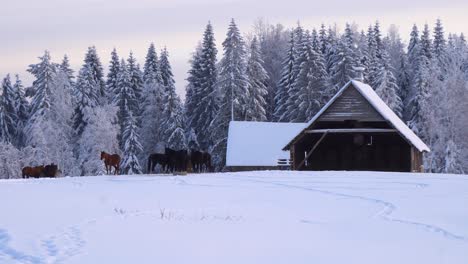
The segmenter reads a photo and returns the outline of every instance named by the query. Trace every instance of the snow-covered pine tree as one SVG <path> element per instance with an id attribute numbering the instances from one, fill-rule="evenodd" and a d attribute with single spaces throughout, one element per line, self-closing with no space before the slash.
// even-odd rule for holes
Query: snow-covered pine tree
<path id="1" fill-rule="evenodd" d="M 162 81 L 163 87 L 164 85 L 167 94 L 169 91 L 170 90 L 174 90 L 175 92 L 175 82 L 174 77 L 172 72 L 172 68 L 169 61 L 169 54 L 166 47 L 165 46 L 161 53 L 160 59 L 159 63 Z"/>
<path id="2" fill-rule="evenodd" d="M 246 66 L 246 54 L 243 40 L 233 18 L 228 29 L 227 36 L 223 43 L 224 54 L 220 64 L 220 71 L 218 83 L 219 91 L 221 96 L 220 109 L 218 114 L 213 121 L 211 125 L 213 147 L 213 158 L 215 166 L 220 170 L 225 164 L 225 160 L 227 141 L 227 133 L 230 120 L 243 120 L 245 115 L 244 108 L 246 104 L 248 96 L 248 81 L 245 70 Z"/>
<path id="3" fill-rule="evenodd" d="M 339 39 L 334 52 L 331 58 L 331 62 L 330 75 L 332 83 L 335 87 L 335 89 L 338 89 L 345 85 L 348 81 L 356 77 L 356 66 L 358 66 L 355 59 L 353 49 L 347 45 L 347 41 L 343 39 Z"/>
<path id="4" fill-rule="evenodd" d="M 423 55 L 430 60 L 432 59 L 433 55 L 433 46 L 432 41 L 430 37 L 430 32 L 428 24 L 424 24 L 424 29 L 421 36 L 420 43 L 421 50 L 422 54 L 419 56 L 423 56 Z"/>
<path id="5" fill-rule="evenodd" d="M 160 151 L 157 144 L 162 145 L 161 133 L 161 125 L 163 118 L 163 108 L 164 88 L 162 84 L 161 74 L 159 68 L 159 63 L 154 45 L 155 44 L 151 44 L 148 50 L 144 67 L 143 80 L 143 99 L 141 103 L 141 126 L 140 130 L 141 142 L 144 142 L 142 151 L 140 157 L 140 161 L 145 162 L 149 154 Z"/>
<path id="6" fill-rule="evenodd" d="M 125 123 L 130 113 L 135 106 L 137 102 L 136 96 L 132 87 L 131 78 L 128 67 L 124 59 L 121 60 L 120 67 L 120 71 L 118 76 L 117 87 L 117 92 L 114 99 L 113 103 L 117 108 L 117 117 L 118 123 L 120 127 L 120 131 L 118 135 L 119 145 L 123 150 L 125 143 L 123 137 L 125 127 Z"/>
<path id="7" fill-rule="evenodd" d="M 67 74 L 58 69 L 58 65 L 54 64 L 50 61 L 50 54 L 46 52 L 39 63 L 31 66 L 29 70 L 37 79 L 33 82 L 34 96 L 32 102 L 32 109 L 30 117 L 25 128 L 25 145 L 32 148 L 31 152 L 36 153 L 42 153 L 34 156 L 37 160 L 33 161 L 37 164 L 44 163 L 42 164 L 53 163 L 58 164 L 64 175 L 73 175 L 75 172 L 76 161 L 73 152 L 71 119 L 73 112 L 72 98 L 69 80 Z"/>
<path id="8" fill-rule="evenodd" d="M 139 153 L 142 151 L 142 146 L 140 142 L 140 137 L 138 133 L 139 128 L 138 127 L 136 118 L 133 115 L 131 110 L 127 109 L 128 114 L 124 123 L 124 128 L 122 138 L 124 143 L 123 146 L 123 151 L 124 155 L 121 164 L 121 169 L 122 173 L 131 175 L 136 174 L 141 174 L 142 170 L 138 158 Z"/>
<path id="9" fill-rule="evenodd" d="M 315 52 L 320 53 L 321 51 L 321 47 L 319 37 L 316 29 L 314 28 L 311 33 L 311 38 L 312 48 Z"/>
<path id="10" fill-rule="evenodd" d="M 89 115 L 85 112 L 99 105 L 99 84 L 96 80 L 91 66 L 89 64 L 85 63 L 80 70 L 78 76 L 74 91 L 75 91 L 74 97 L 76 104 L 73 116 L 73 127 L 78 136 L 82 133 L 87 124 L 85 116 Z"/>
<path id="11" fill-rule="evenodd" d="M 440 19 L 436 19 L 436 24 L 434 28 L 433 51 L 434 54 L 437 59 L 439 59 L 439 62 L 443 61 L 445 62 L 447 54 L 446 53 L 446 41 L 444 35 L 444 31 L 442 23 Z"/>
<path id="12" fill-rule="evenodd" d="M 107 101 L 107 94 L 102 64 L 96 50 L 95 46 L 90 46 L 92 47 L 89 47 L 87 52 L 85 56 L 84 63 L 87 64 L 90 69 L 90 72 L 94 79 L 94 82 L 97 83 L 99 90 L 98 96 L 100 104 L 102 105 L 106 103 Z"/>
<path id="13" fill-rule="evenodd" d="M 247 65 L 247 72 L 249 84 L 248 88 L 249 92 L 249 96 L 248 101 L 246 107 L 246 115 L 245 119 L 249 121 L 267 121 L 266 111 L 267 105 L 266 99 L 268 92 L 266 85 L 268 78 L 267 72 L 263 67 L 263 62 L 259 45 L 256 37 L 255 36 L 251 43 L 250 50 L 250 54 Z"/>
<path id="14" fill-rule="evenodd" d="M 397 80 L 393 74 L 393 71 L 388 54 L 384 49 L 381 53 L 380 65 L 379 70 L 374 78 L 375 86 L 374 88 L 376 92 L 385 103 L 400 117 L 402 116 L 402 102 L 400 96 L 399 88 L 397 84 Z"/>
<path id="15" fill-rule="evenodd" d="M 28 71 L 35 76 L 36 80 L 33 82 L 32 87 L 34 91 L 34 95 L 31 102 L 31 108 L 30 117 L 40 113 L 42 111 L 50 106 L 50 95 L 51 93 L 50 88 L 53 82 L 54 77 L 56 72 L 56 65 L 51 62 L 50 53 L 47 50 L 42 57 L 39 57 L 41 63 L 30 65 Z"/>
<path id="16" fill-rule="evenodd" d="M 280 81 L 278 85 L 278 89 L 275 98 L 275 111 L 274 115 L 276 121 L 283 122 L 288 122 L 287 117 L 285 114 L 287 107 L 287 102 L 289 98 L 289 91 L 291 87 L 294 82 L 293 67 L 295 63 L 295 41 L 294 34 L 292 31 L 290 34 L 289 47 L 286 55 L 283 61 L 283 67 Z"/>
<path id="17" fill-rule="evenodd" d="M 186 108 L 189 127 L 194 129 L 196 135 L 201 149 L 207 152 L 213 144 L 211 137 L 212 132 L 210 125 L 213 121 L 219 110 L 218 101 L 218 93 L 216 85 L 218 80 L 217 59 L 217 51 L 212 24 L 208 22 L 203 35 L 203 40 L 200 48 L 194 56 L 192 63 L 192 67 L 189 80 L 193 93 L 186 100 Z"/>
<path id="18" fill-rule="evenodd" d="M 155 79 L 157 83 L 162 83 L 161 75 L 159 65 L 159 61 L 155 47 L 154 43 L 151 43 L 148 49 L 145 61 L 144 67 L 143 78 L 143 83 L 154 82 Z"/>
<path id="19" fill-rule="evenodd" d="M 131 81 L 131 86 L 135 95 L 136 99 L 135 105 L 130 108 L 134 116 L 138 121 L 141 115 L 141 108 L 140 103 L 142 99 L 143 89 L 144 84 L 143 83 L 142 73 L 139 65 L 134 57 L 132 52 L 131 51 L 129 57 L 127 61 L 127 65 Z"/>
<path id="20" fill-rule="evenodd" d="M 24 93 L 24 88 L 20 79 L 19 75 L 15 75 L 15 85 L 14 83 L 13 88 L 15 95 L 15 110 L 18 118 L 17 131 L 17 146 L 20 147 L 24 146 L 24 134 L 23 129 L 28 119 L 29 115 L 29 103 L 26 99 Z"/>
<path id="21" fill-rule="evenodd" d="M 186 91 L 186 95 L 184 107 L 185 107 L 185 114 L 187 122 L 187 128 L 192 131 L 193 131 L 193 135 L 197 136 L 196 130 L 198 130 L 198 118 L 199 120 L 198 106 L 201 95 L 200 96 L 201 70 L 201 64 L 200 66 L 201 59 L 202 45 L 203 44 L 199 43 L 189 62 L 191 66 L 190 70 L 188 72 Z"/>
<path id="22" fill-rule="evenodd" d="M 8 143 L 16 144 L 17 140 L 18 130 L 18 121 L 19 121 L 16 110 L 15 92 L 11 83 L 10 75 L 9 74 L 2 80 L 2 93 L 0 97 L 0 141 Z"/>
<path id="23" fill-rule="evenodd" d="M 174 150 L 187 150 L 188 148 L 186 134 L 185 132 L 183 108 L 179 103 L 174 110 L 166 120 L 165 129 L 164 133 L 167 137 L 166 146 Z"/>
<path id="24" fill-rule="evenodd" d="M 69 82 L 72 87 L 74 86 L 74 71 L 71 69 L 68 56 L 65 54 L 63 58 L 62 62 L 60 65 L 60 70 L 61 70 L 67 75 Z"/>
<path id="25" fill-rule="evenodd" d="M 329 43 L 328 41 L 327 30 L 324 24 L 322 22 L 319 32 L 319 36 L 320 50 L 323 56 L 324 55 L 326 54 Z"/>
<path id="26" fill-rule="evenodd" d="M 320 53 L 314 51 L 313 46 L 309 38 L 308 34 L 305 35 L 303 44 L 304 46 L 301 56 L 302 63 L 300 67 L 300 70 L 294 82 L 292 91 L 297 92 L 297 94 L 291 94 L 289 104 L 290 108 L 288 108 L 289 118 L 291 122 L 305 122 L 311 119 L 320 109 L 325 100 L 323 97 L 324 92 L 328 91 L 328 81 L 323 58 Z"/>
<path id="27" fill-rule="evenodd" d="M 271 25 L 266 22 L 264 22 L 259 24 L 264 26 L 258 28 L 255 31 L 259 44 L 263 62 L 263 66 L 269 76 L 266 85 L 268 93 L 265 99 L 267 103 L 266 112 L 267 120 L 271 121 L 274 120 L 275 102 L 275 97 L 278 90 L 278 85 L 281 78 L 281 74 L 283 65 L 282 64 L 284 57 L 284 51 L 287 50 L 288 42 L 289 32 L 285 30 L 282 24 Z"/>
<path id="28" fill-rule="evenodd" d="M 222 107 L 227 108 L 231 115 L 231 120 L 243 120 L 245 116 L 245 107 L 248 95 L 248 81 L 246 73 L 246 56 L 245 45 L 234 19 L 232 19 L 228 29 L 226 38 L 223 42 L 223 48 L 224 52 L 223 57 L 220 63 L 220 71 L 218 83 L 220 92 L 225 100 L 223 101 Z M 224 109 L 220 111 L 227 111 Z"/>
<path id="29" fill-rule="evenodd" d="M 115 48 L 114 48 L 112 52 L 111 53 L 111 59 L 109 63 L 109 70 L 107 75 L 106 86 L 108 94 L 108 98 L 110 102 L 113 102 L 115 96 L 117 92 L 117 89 L 118 75 L 120 71 L 120 61 L 119 57 Z"/>
<path id="30" fill-rule="evenodd" d="M 166 48 L 161 52 L 160 61 L 160 66 L 161 74 L 165 91 L 165 96 L 163 101 L 164 105 L 162 124 L 161 132 L 163 141 L 167 147 L 177 150 L 186 149 L 185 127 L 183 107 L 180 99 L 175 90 L 175 83 L 169 59 L 169 55 Z"/>

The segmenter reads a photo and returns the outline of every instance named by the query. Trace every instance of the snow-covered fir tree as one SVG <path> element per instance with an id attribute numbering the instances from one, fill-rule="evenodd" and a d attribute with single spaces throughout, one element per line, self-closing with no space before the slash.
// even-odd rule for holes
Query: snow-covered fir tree
<path id="1" fill-rule="evenodd" d="M 267 72 L 263 67 L 263 62 L 259 45 L 256 37 L 255 36 L 251 43 L 250 48 L 250 54 L 247 65 L 248 86 L 249 96 L 246 107 L 246 114 L 245 119 L 248 121 L 267 121 L 267 111 L 266 113 L 267 105 L 266 99 L 268 92 L 266 85 L 268 78 Z"/>
<path id="2" fill-rule="evenodd" d="M 191 68 L 189 74 L 185 108 L 188 126 L 193 129 L 200 147 L 204 151 L 208 151 L 213 144 L 211 140 L 211 129 L 210 125 L 214 119 L 218 112 L 218 94 L 216 86 L 218 74 L 216 63 L 217 50 L 212 25 L 208 22 L 203 35 L 203 39 L 200 46 L 194 54 L 191 64 Z"/>
<path id="3" fill-rule="evenodd" d="M 56 71 L 56 65 L 51 62 L 50 53 L 47 50 L 42 57 L 39 57 L 41 63 L 30 65 L 28 71 L 36 78 L 32 85 L 34 93 L 31 103 L 31 110 L 30 114 L 33 118 L 36 114 L 40 115 L 42 111 L 50 106 L 50 102 L 51 86 L 53 82 Z"/>
<path id="4" fill-rule="evenodd" d="M 169 55 L 167 49 L 165 49 L 161 52 L 160 61 L 160 69 L 163 82 L 163 86 L 165 90 L 163 102 L 164 103 L 163 116 L 161 127 L 161 137 L 166 146 L 172 149 L 179 150 L 186 149 L 185 127 L 183 106 L 181 101 L 175 90 L 175 83 L 173 76 L 172 69 L 169 60 Z"/>
<path id="5" fill-rule="evenodd" d="M 121 173 L 132 175 L 133 174 L 142 174 L 142 169 L 138 159 L 138 155 L 142 150 L 142 146 L 140 142 L 140 137 L 138 133 L 139 129 L 137 125 L 137 121 L 129 108 L 128 110 L 128 114 L 124 123 L 124 128 L 122 138 L 124 143 L 123 147 L 123 151 L 124 155 L 121 164 Z"/>
<path id="6" fill-rule="evenodd" d="M 111 59 L 109 63 L 109 70 L 107 75 L 106 86 L 108 93 L 108 98 L 110 102 L 112 102 L 117 92 L 118 76 L 120 72 L 120 60 L 116 49 L 114 48 L 112 52 L 111 53 Z"/>
<path id="7" fill-rule="evenodd" d="M 272 25 L 260 19 L 256 24 L 254 33 L 257 36 L 261 52 L 263 62 L 263 66 L 267 73 L 268 77 L 266 85 L 268 93 L 265 99 L 267 104 L 266 111 L 267 120 L 271 121 L 275 120 L 274 114 L 276 105 L 275 97 L 279 89 L 279 83 L 281 76 L 283 66 L 282 63 L 284 59 L 284 52 L 288 47 L 289 31 L 285 29 L 283 25 L 280 24 Z"/>
<path id="8" fill-rule="evenodd" d="M 47 51 L 41 58 L 38 64 L 31 65 L 29 70 L 35 77 L 32 88 L 35 92 L 32 102 L 32 112 L 25 128 L 25 143 L 29 152 L 32 152 L 36 162 L 44 164 L 53 163 L 58 164 L 64 175 L 76 175 L 76 167 L 77 163 L 73 154 L 73 131 L 71 121 L 73 110 L 71 90 L 68 75 L 62 71 L 57 69 L 58 66 L 50 61 L 50 56 Z M 38 155 L 33 153 L 41 153 Z"/>
<path id="9" fill-rule="evenodd" d="M 19 75 L 15 75 L 15 82 L 13 86 L 14 93 L 15 107 L 16 114 L 18 118 L 17 129 L 17 146 L 20 147 L 24 146 L 24 132 L 23 130 L 25 126 L 29 116 L 29 102 L 25 99 L 24 88 L 20 79 Z"/>
<path id="10" fill-rule="evenodd" d="M 323 98 L 324 93 L 328 87 L 328 79 L 323 58 L 320 53 L 316 52 L 313 48 L 313 45 L 307 33 L 303 42 L 303 52 L 300 56 L 300 60 L 302 61 L 299 72 L 293 84 L 293 89 L 291 89 L 287 112 L 288 118 L 291 122 L 305 122 L 311 119 L 320 109 L 325 100 Z"/>
<path id="11" fill-rule="evenodd" d="M 145 61 L 144 68 L 143 76 L 143 80 L 146 84 L 149 81 L 153 82 L 154 78 L 158 82 L 162 82 L 159 67 L 159 61 L 154 43 L 151 43 L 148 49 Z"/>
<path id="12" fill-rule="evenodd" d="M 92 68 L 89 64 L 85 63 L 80 70 L 78 75 L 77 80 L 74 91 L 75 108 L 73 116 L 73 127 L 78 135 L 82 133 L 87 124 L 85 116 L 89 115 L 85 112 L 99 105 L 99 84 L 96 80 L 93 73 Z"/>
<path id="13" fill-rule="evenodd" d="M 220 71 L 218 83 L 219 91 L 221 96 L 220 109 L 218 114 L 213 121 L 211 127 L 213 144 L 214 164 L 220 169 L 225 163 L 228 126 L 230 120 L 243 120 L 245 116 L 245 106 L 248 99 L 248 80 L 246 74 L 246 53 L 243 40 L 233 19 L 229 25 L 226 38 L 223 42 L 223 48 L 224 52 L 223 57 L 220 63 Z"/>
<path id="14" fill-rule="evenodd" d="M 348 31 L 349 35 L 338 40 L 335 49 L 334 53 L 330 56 L 330 75 L 332 82 L 337 89 L 343 86 L 350 80 L 357 77 L 356 68 L 359 65 L 356 61 L 356 54 L 351 42 L 353 38 L 352 31 Z"/>
<path id="15" fill-rule="evenodd" d="M 159 63 L 154 44 L 152 43 L 148 49 L 144 66 L 143 81 L 143 99 L 141 103 L 142 112 L 141 113 L 141 126 L 140 130 L 141 142 L 144 142 L 142 151 L 140 157 L 140 161 L 145 162 L 149 154 L 161 151 L 158 146 L 162 145 L 161 132 L 161 125 L 163 117 L 163 111 L 164 107 L 163 102 L 165 92 L 162 83 L 161 74 L 159 68 Z"/>
<path id="16" fill-rule="evenodd" d="M 96 50 L 95 46 L 90 46 L 92 47 L 89 47 L 87 52 L 85 55 L 84 63 L 89 66 L 90 73 L 93 77 L 94 78 L 94 82 L 98 85 L 99 90 L 98 95 L 99 101 L 101 105 L 106 103 L 107 101 L 107 95 L 102 64 Z"/>
<path id="17" fill-rule="evenodd" d="M 17 144 L 18 124 L 19 120 L 16 109 L 15 93 L 12 85 L 9 73 L 2 81 L 2 93 L 0 96 L 0 141 L 13 144 Z"/>
<path id="18" fill-rule="evenodd" d="M 130 52 L 129 58 L 127 60 L 127 65 L 131 79 L 131 85 L 137 100 L 137 104 L 136 104 L 134 109 L 131 109 L 137 119 L 140 114 L 140 102 L 142 97 L 143 87 L 143 74 L 141 70 L 139 65 L 133 55 L 133 52 Z"/>
<path id="19" fill-rule="evenodd" d="M 64 55 L 62 62 L 60 65 L 60 70 L 61 70 L 67 75 L 69 82 L 72 86 L 73 88 L 74 84 L 74 72 L 72 68 L 71 70 L 69 59 L 67 55 Z"/>
<path id="20" fill-rule="evenodd" d="M 231 114 L 231 120 L 242 120 L 245 116 L 245 107 L 248 95 L 248 79 L 246 73 L 246 55 L 245 44 L 238 28 L 233 19 L 229 25 L 226 38 L 223 42 L 223 48 L 224 52 L 223 57 L 220 63 L 220 71 L 218 83 L 221 93 L 224 99 L 222 105 L 222 111 L 226 111 L 226 107 Z"/>
<path id="21" fill-rule="evenodd" d="M 283 67 L 280 80 L 275 98 L 276 103 L 274 116 L 276 121 L 285 122 L 289 121 L 285 114 L 287 107 L 287 102 L 289 98 L 289 91 L 294 81 L 293 67 L 295 63 L 295 42 L 294 33 L 291 31 L 288 50 L 283 62 Z"/>
<path id="22" fill-rule="evenodd" d="M 380 65 L 379 70 L 374 78 L 374 88 L 376 92 L 385 103 L 400 117 L 402 116 L 402 102 L 400 96 L 399 88 L 397 84 L 397 81 L 393 73 L 393 71 L 388 54 L 384 49 L 381 53 Z"/>
<path id="23" fill-rule="evenodd" d="M 132 87 L 131 77 L 129 72 L 129 68 L 123 58 L 120 64 L 120 71 L 118 77 L 116 94 L 113 103 L 118 108 L 117 115 L 118 123 L 120 127 L 120 131 L 118 137 L 120 147 L 123 149 L 125 143 L 123 137 L 124 132 L 125 128 L 125 123 L 128 117 L 132 111 L 132 109 L 136 109 L 137 101 L 136 96 Z"/>

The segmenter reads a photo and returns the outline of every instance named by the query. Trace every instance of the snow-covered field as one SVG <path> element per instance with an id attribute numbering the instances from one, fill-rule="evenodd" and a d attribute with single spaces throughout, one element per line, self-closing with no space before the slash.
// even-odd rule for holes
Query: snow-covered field
<path id="1" fill-rule="evenodd" d="M 414 174 L 364 172 L 281 172 L 274 171 L 178 176 L 111 176 L 50 179 L 0 180 L 0 263 L 242 263 L 359 263 L 411 263 L 446 263 L 451 264 L 468 263 L 468 176 L 458 175 Z"/>

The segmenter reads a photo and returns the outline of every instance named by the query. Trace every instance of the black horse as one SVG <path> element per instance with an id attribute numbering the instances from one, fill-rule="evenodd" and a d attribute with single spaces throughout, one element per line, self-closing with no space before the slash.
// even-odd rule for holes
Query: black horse
<path id="1" fill-rule="evenodd" d="M 168 164 L 168 160 L 166 154 L 156 153 L 152 153 L 154 154 L 150 154 L 148 158 L 148 173 L 152 173 L 154 171 L 154 167 L 158 164 L 161 165 L 162 170 L 165 172 L 167 168 Z"/>
<path id="2" fill-rule="evenodd" d="M 211 156 L 209 153 L 191 149 L 190 158 L 192 165 L 193 171 L 196 172 L 212 171 L 211 160 Z"/>
<path id="3" fill-rule="evenodd" d="M 165 149 L 165 153 L 167 160 L 167 165 L 170 172 L 178 172 L 187 171 L 188 155 L 188 154 L 187 150 L 175 150 L 168 148 Z"/>

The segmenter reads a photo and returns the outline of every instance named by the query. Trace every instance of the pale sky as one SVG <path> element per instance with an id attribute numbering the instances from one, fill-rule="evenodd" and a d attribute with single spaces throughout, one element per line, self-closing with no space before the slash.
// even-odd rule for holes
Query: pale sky
<path id="1" fill-rule="evenodd" d="M 398 25 L 402 36 L 406 40 L 413 22 L 421 28 L 424 23 L 429 23 L 432 28 L 436 18 L 442 19 L 446 32 L 468 34 L 468 0 L 403 0 L 383 1 L 361 0 L 346 1 L 330 0 L 325 1 L 309 0 L 285 0 L 281 1 L 261 0 L 252 1 L 244 0 L 173 0 L 169 1 L 149 0 L 0 0 L 0 77 L 2 78 L 8 73 L 18 73 L 26 85 L 32 84 L 32 76 L 25 71 L 28 65 L 37 62 L 37 58 L 46 49 L 50 51 L 54 60 L 59 63 L 64 54 L 69 55 L 73 69 L 77 71 L 82 64 L 84 54 L 88 46 L 95 45 L 105 68 L 107 68 L 111 50 L 117 48 L 119 55 L 127 57 L 129 52 L 133 51 L 139 63 L 143 65 L 149 43 L 154 42 L 159 49 L 167 45 L 176 81 L 177 91 L 184 97 L 185 86 L 190 56 L 201 37 L 208 20 L 212 20 L 219 51 L 218 60 L 222 54 L 221 42 L 225 37 L 226 30 L 231 18 L 235 19 L 242 32 L 247 33 L 258 18 L 263 18 L 273 24 L 281 23 L 287 27 L 293 27 L 299 20 L 306 29 L 319 28 L 321 23 L 330 24 L 337 24 L 341 30 L 346 22 L 356 22 L 361 29 L 378 20 L 385 32 L 390 24 Z"/>

